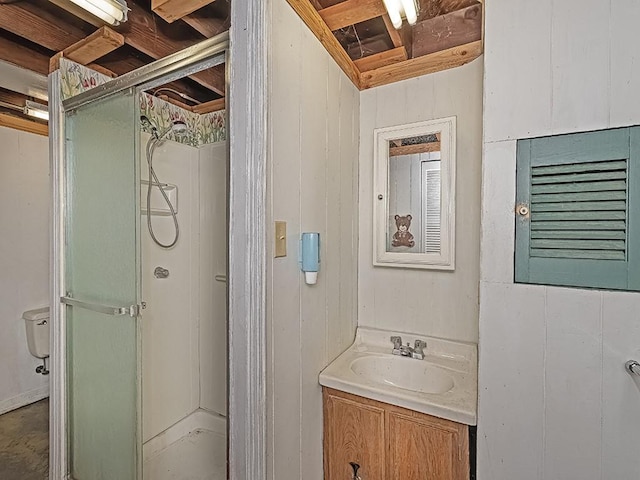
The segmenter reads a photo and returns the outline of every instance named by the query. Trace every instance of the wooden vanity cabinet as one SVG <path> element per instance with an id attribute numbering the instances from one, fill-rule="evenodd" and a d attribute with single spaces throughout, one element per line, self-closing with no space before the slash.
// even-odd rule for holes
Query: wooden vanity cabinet
<path id="1" fill-rule="evenodd" d="M 353 479 L 353 470 L 349 462 L 360 464 L 359 476 L 364 480 L 385 480 L 385 411 L 377 402 L 324 388 L 323 392 L 324 398 L 324 462 L 325 480 L 334 479 L 340 479 L 349 480 Z"/>
<path id="2" fill-rule="evenodd" d="M 359 475 L 362 480 L 469 480 L 469 439 L 467 426 L 439 418 L 342 392 L 324 387 L 324 460 L 325 480 L 353 480 L 353 471 L 349 463 L 354 462 L 360 465 Z"/>

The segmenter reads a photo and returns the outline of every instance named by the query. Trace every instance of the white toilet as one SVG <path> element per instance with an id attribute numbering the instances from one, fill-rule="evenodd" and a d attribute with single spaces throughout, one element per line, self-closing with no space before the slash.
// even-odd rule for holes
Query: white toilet
<path id="1" fill-rule="evenodd" d="M 22 318 L 25 320 L 27 341 L 29 351 L 34 357 L 43 359 L 43 365 L 37 367 L 35 372 L 47 375 L 49 372 L 46 366 L 46 360 L 50 354 L 50 340 L 49 333 L 50 329 L 49 314 L 49 307 L 44 307 L 36 309 L 25 311 Z"/>

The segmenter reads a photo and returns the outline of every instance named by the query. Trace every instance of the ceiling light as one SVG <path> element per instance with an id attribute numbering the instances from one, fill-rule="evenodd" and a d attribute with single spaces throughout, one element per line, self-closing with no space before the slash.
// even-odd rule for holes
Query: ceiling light
<path id="1" fill-rule="evenodd" d="M 23 109 L 24 114 L 37 118 L 48 121 L 49 115 L 47 106 L 39 103 L 27 100 L 25 103 L 24 111 Z"/>
<path id="2" fill-rule="evenodd" d="M 76 5 L 91 13 L 93 15 L 114 26 L 127 21 L 127 16 L 128 8 L 125 0 L 68 0 Z"/>
<path id="3" fill-rule="evenodd" d="M 417 22 L 418 8 L 417 3 L 416 5 L 416 0 L 401 0 L 402 5 L 407 22 L 411 25 L 413 25 Z"/>
<path id="4" fill-rule="evenodd" d="M 402 19 L 405 18 L 410 25 L 414 25 L 417 21 L 418 12 L 419 12 L 417 0 L 383 0 L 383 2 L 393 25 L 396 29 L 400 29 L 402 25 Z"/>

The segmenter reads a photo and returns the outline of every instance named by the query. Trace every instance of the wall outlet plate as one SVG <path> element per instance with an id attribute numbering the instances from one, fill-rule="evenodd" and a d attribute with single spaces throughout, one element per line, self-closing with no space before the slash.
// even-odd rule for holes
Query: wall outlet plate
<path id="1" fill-rule="evenodd" d="M 286 222 L 282 221 L 275 221 L 275 239 L 274 258 L 287 257 L 286 244 Z"/>

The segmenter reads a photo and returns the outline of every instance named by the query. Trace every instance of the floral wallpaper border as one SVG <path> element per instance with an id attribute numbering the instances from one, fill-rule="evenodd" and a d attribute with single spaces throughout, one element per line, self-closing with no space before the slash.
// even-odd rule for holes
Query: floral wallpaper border
<path id="1" fill-rule="evenodd" d="M 61 81 L 61 96 L 63 100 L 79 94 L 105 83 L 112 79 L 108 76 L 97 72 L 84 66 L 69 60 L 64 57 L 60 59 Z"/>
<path id="2" fill-rule="evenodd" d="M 199 137 L 199 115 L 179 107 L 173 104 L 148 94 L 142 93 L 139 98 L 140 104 L 140 113 L 142 117 L 145 117 L 150 121 L 141 123 L 142 132 L 151 133 L 153 128 L 162 133 L 170 129 L 173 122 L 178 121 L 185 123 L 187 127 L 186 131 L 182 132 L 176 132 L 170 131 L 165 138 L 180 143 L 196 147 L 200 146 Z"/>
<path id="3" fill-rule="evenodd" d="M 140 115 L 148 118 L 150 125 L 142 122 L 142 130 L 151 134 L 151 124 L 161 132 L 170 127 L 173 121 L 179 120 L 185 123 L 188 127 L 185 132 L 171 132 L 167 134 L 167 139 L 195 147 L 226 140 L 226 114 L 225 110 L 200 115 L 184 109 L 149 94 L 143 93 L 140 97 Z M 105 83 L 112 78 L 62 57 L 60 61 L 61 77 L 61 95 L 63 100 L 79 94 Z"/>

